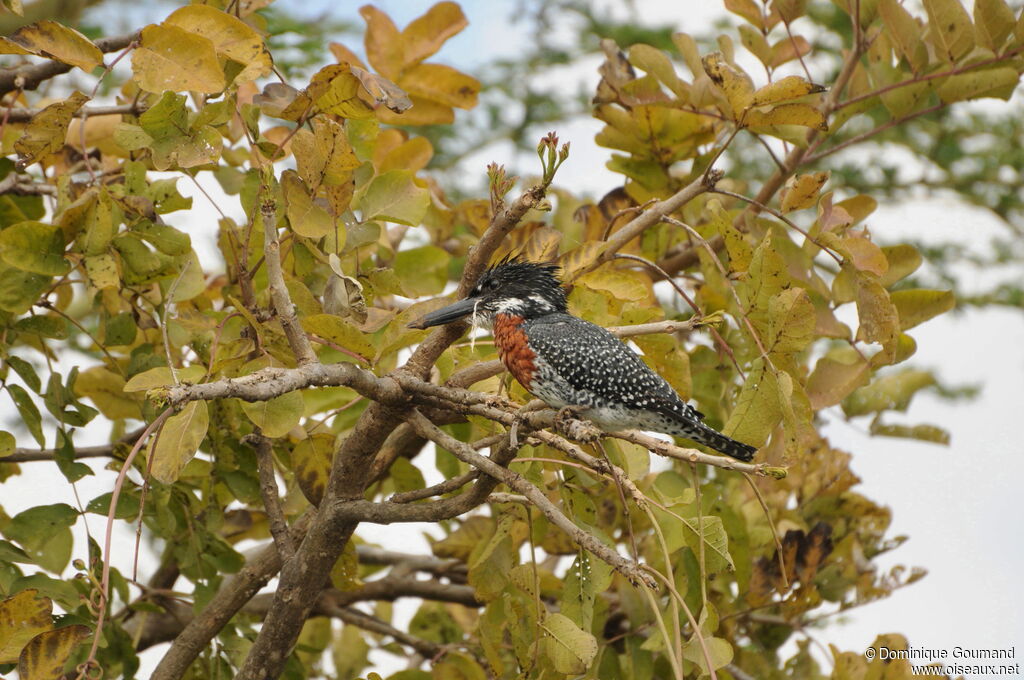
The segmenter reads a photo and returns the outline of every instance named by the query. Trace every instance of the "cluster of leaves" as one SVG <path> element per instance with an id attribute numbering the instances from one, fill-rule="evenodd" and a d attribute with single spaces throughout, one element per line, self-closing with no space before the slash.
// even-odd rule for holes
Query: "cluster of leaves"
<path id="1" fill-rule="evenodd" d="M 320 363 L 349 363 L 383 377 L 427 336 L 407 325 L 436 303 L 406 301 L 441 294 L 503 211 L 513 179 L 491 168 L 491 197 L 457 200 L 428 173 L 436 127 L 477 104 L 478 81 L 431 59 L 467 22 L 457 4 L 442 1 L 401 30 L 378 8 L 363 7 L 365 61 L 343 44 L 329 46 L 336 61 L 310 75 L 302 87 L 266 81 L 274 68 L 260 2 L 187 5 L 129 38 L 130 76 L 120 83 L 112 111 L 90 106 L 93 94 L 53 92 L 49 102 L 19 88 L 27 76 L 46 80 L 74 66 L 107 82 L 117 77 L 98 45 L 57 21 L 36 22 L 0 41 L 0 53 L 41 57 L 6 81 L 0 175 L 0 380 L 39 452 L 0 431 L 0 479 L 19 474 L 18 461 L 50 459 L 70 483 L 93 472 L 79 457 L 104 454 L 126 475 L 117 489 L 77 508 L 61 502 L 0 519 L 0 672 L 18 664 L 22 677 L 52 677 L 53 662 L 132 678 L 140 650 L 181 633 L 182 608 L 162 592 L 186 593 L 186 617 L 202 614 L 245 564 L 238 542 L 269 537 L 275 508 L 294 526 L 326 496 L 333 457 L 373 402 L 352 385 L 291 391 L 262 401 L 192 399 L 175 415 L 160 409 L 165 388 L 241 377 L 302 363 L 275 295 L 288 294 L 301 332 L 315 340 Z M 875 434 L 945 441 L 938 427 L 893 425 L 883 419 L 936 381 L 927 371 L 889 368 L 912 358 L 916 343 L 907 331 L 954 306 L 952 293 L 906 286 L 922 257 L 911 245 L 878 246 L 866 223 L 877 202 L 816 169 L 830 153 L 957 102 L 1009 94 L 1020 78 L 1024 26 L 1000 0 L 979 1 L 973 23 L 955 0 L 927 0 L 928 18 L 916 18 L 892 0 L 838 8 L 847 49 L 835 78 L 788 75 L 813 49 L 794 29 L 808 3 L 728 0 L 726 6 L 744 19 L 738 42 L 766 68 L 761 84 L 743 70 L 729 34 L 710 52 L 685 33 L 670 36 L 674 47 L 606 42 L 593 114 L 606 125 L 596 138 L 625 184 L 592 205 L 564 190 L 537 205 L 495 251 L 560 262 L 571 288 L 570 311 L 604 326 L 694 319 L 701 333 L 634 337 L 648 362 L 725 433 L 760 447 L 759 459 L 789 471 L 781 481 L 683 463 L 652 473 L 647 447 L 607 438 L 598 452 L 614 464 L 613 473 L 570 460 L 563 449 L 530 441 L 509 465 L 587 533 L 650 567 L 662 590 L 638 588 L 520 499 L 497 496 L 473 513 L 444 521 L 431 556 L 408 555 L 383 577 L 396 580 L 414 564 L 445 564 L 441 586 L 468 586 L 474 599 L 426 596 L 406 633 L 390 628 L 392 591 L 378 588 L 371 626 L 348 620 L 339 633 L 323 615 L 306 620 L 283 672 L 296 679 L 321 673 L 328 653 L 341 677 L 364 673 L 369 649 L 434 651 L 437 677 L 690 677 L 734 670 L 756 677 L 825 677 L 804 643 L 789 659 L 779 656 L 782 644 L 823 612 L 845 611 L 889 595 L 922 572 L 880 571 L 872 560 L 901 543 L 887 536 L 889 510 L 858 494 L 849 453 L 834 448 L 817 429 L 817 412 L 839 405 L 849 417 L 869 416 Z M 83 511 L 140 523 L 162 541 L 161 568 L 138 592 L 91 538 L 67 576 L 75 548 L 71 529 Z M 221 211 L 217 235 L 222 267 L 200 260 L 193 248 L 197 209 L 177 189 L 181 179 L 219 185 L 242 209 Z M 226 675 L 242 665 L 266 611 L 254 602 L 202 644 L 201 666 Z M 387 461 L 364 495 L 370 501 L 426 487 L 424 441 L 417 439 Z M 378 580 L 382 567 L 359 556 L 373 532 L 348 540 L 330 575 L 332 596 L 357 597 Z M 496 355 L 491 342 L 454 343 L 437 360 L 434 378 L 442 384 Z M 713 167 L 743 142 L 772 163 L 760 176 L 719 176 Z M 252 436 L 268 438 L 285 493 L 279 509 L 261 487 Z M 436 418 L 461 442 L 485 441 L 504 430 L 490 417 Z M 835 679 L 882 673 L 881 662 L 834 650 Z M 106 420 L 114 443 L 97 451 L 75 446 L 77 429 Z M 539 147 L 546 187 L 566 152 L 550 136 Z M 492 374 L 472 386 L 526 403 L 522 388 Z M 438 446 L 433 463 L 446 479 L 469 472 L 467 464 Z M 636 217 L 685 193 L 690 198 L 635 233 Z M 690 308 L 684 312 L 655 295 L 666 276 Z M 277 266 L 287 291 L 272 289 Z"/>

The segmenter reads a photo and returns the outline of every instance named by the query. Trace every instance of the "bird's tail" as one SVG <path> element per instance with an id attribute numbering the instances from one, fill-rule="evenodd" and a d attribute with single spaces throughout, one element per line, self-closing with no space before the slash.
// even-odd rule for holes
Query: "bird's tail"
<path id="1" fill-rule="evenodd" d="M 694 424 L 693 432 L 686 436 L 696 442 L 707 446 L 719 452 L 742 461 L 750 461 L 757 449 L 747 444 L 740 442 L 720 433 L 707 425 L 698 422 Z"/>

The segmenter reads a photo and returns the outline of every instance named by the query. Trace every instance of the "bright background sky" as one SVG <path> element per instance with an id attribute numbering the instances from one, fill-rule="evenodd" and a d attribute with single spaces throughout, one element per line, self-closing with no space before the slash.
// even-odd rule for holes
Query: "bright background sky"
<path id="1" fill-rule="evenodd" d="M 929 576 L 890 598 L 852 612 L 839 624 L 811 632 L 816 640 L 847 650 L 864 650 L 878 633 L 898 632 L 907 636 L 912 647 L 933 649 L 1017 647 L 1017 662 L 1024 661 L 1024 587 L 1020 584 L 1024 557 L 1024 533 L 1014 519 L 1020 510 L 1020 479 L 1014 472 L 1024 451 L 1019 423 L 1024 372 L 1024 318 L 1017 310 L 967 310 L 940 317 L 912 330 L 919 348 L 909 365 L 936 369 L 945 384 L 981 384 L 981 395 L 973 401 L 949 403 L 926 393 L 916 396 L 903 423 L 935 423 L 951 431 L 952 445 L 945 447 L 904 440 L 868 437 L 865 420 L 846 422 L 837 406 L 826 413 L 826 432 L 834 444 L 855 454 L 852 467 L 864 482 L 855 490 L 893 509 L 891 536 L 908 534 L 907 544 L 877 560 L 884 570 L 897 563 L 928 568 Z M 946 198 L 923 197 L 897 205 L 883 205 L 867 222 L 877 241 L 888 244 L 910 237 L 953 242 L 982 252 L 991 238 L 1006 231 L 991 214 Z M 510 56 L 529 39 L 527 25 L 510 20 L 520 3 L 471 0 L 461 3 L 471 26 L 447 43 L 438 59 L 470 73 L 496 56 Z M 592 143 L 601 123 L 588 118 L 556 127 L 562 140 L 572 141 L 572 156 L 559 172 L 558 183 L 579 194 L 599 197 L 622 181 L 603 167 L 608 153 Z M 11 515 L 40 502 L 68 502 L 68 485 L 50 465 L 24 464 L 23 473 L 0 486 L 4 509 Z M 725 15 L 714 2 L 636 0 L 633 14 L 652 24 L 670 23 L 688 33 L 700 34 Z M 190 223 L 182 223 L 181 213 L 169 216 L 170 223 L 191 233 L 205 268 L 215 263 L 211 232 L 217 216 L 202 196 L 196 196 Z M 517 156 L 508 144 L 494 144 L 466 160 L 463 170 L 482 176 L 486 162 L 503 162 L 519 173 L 536 172 L 534 155 Z M 427 551 L 419 525 L 372 527 L 372 537 L 389 548 Z M 581 79 L 592 89 L 598 80 L 596 59 L 540 77 L 553 87 L 575 87 Z M 433 4 L 422 0 L 388 0 L 375 3 L 402 27 Z M 337 10 L 336 2 L 285 0 L 277 4 L 307 13 L 332 12 L 361 24 L 355 2 Z M 92 461 L 99 474 L 77 484 L 83 502 L 109 490 L 114 475 Z M 145 4 L 125 9 L 114 23 L 134 27 L 163 17 Z M 118 534 L 115 565 L 127 571 L 135 533 L 124 527 Z M 81 445 L 106 438 L 101 418 L 75 439 Z M 398 669 L 393 657 L 380 656 L 377 670 L 383 674 Z M 161 653 L 159 648 L 144 654 L 143 678 Z M 102 533 L 104 520 L 90 515 L 89 526 L 94 537 Z M 412 615 L 412 606 L 396 607 L 402 619 Z M 997 271 L 986 273 L 987 278 L 1020 274 Z M 179 182 L 179 189 L 191 194 L 191 183 Z M 14 413 L 0 415 L 10 428 Z M 1019 92 L 1011 104 L 1022 110 Z M 145 574 L 151 557 L 139 567 Z"/>

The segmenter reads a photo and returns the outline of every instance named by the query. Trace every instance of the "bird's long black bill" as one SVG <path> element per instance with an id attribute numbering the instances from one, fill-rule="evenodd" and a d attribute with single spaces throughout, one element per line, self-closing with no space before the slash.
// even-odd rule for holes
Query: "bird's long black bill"
<path id="1" fill-rule="evenodd" d="M 417 321 L 408 324 L 409 328 L 420 329 L 424 329 L 453 322 L 463 318 L 472 314 L 477 301 L 471 298 L 467 298 L 456 302 L 450 305 L 427 314 Z"/>

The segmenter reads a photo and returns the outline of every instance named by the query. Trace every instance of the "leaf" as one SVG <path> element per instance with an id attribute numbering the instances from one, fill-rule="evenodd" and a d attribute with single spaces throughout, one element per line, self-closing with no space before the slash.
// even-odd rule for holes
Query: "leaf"
<path id="1" fill-rule="evenodd" d="M 741 121 L 745 127 L 761 127 L 783 125 L 793 125 L 812 128 L 824 131 L 829 129 L 823 113 L 811 105 L 800 103 L 778 105 L 766 112 L 758 109 L 753 109 L 747 112 Z"/>
<path id="2" fill-rule="evenodd" d="M 33 116 L 20 137 L 15 141 L 14 146 L 20 157 L 22 166 L 27 166 L 59 150 L 64 146 L 69 125 L 74 114 L 88 101 L 89 97 L 75 90 L 68 98 L 49 105 Z"/>
<path id="3" fill-rule="evenodd" d="M 857 339 L 866 342 L 873 342 L 886 345 L 896 338 L 899 330 L 899 317 L 887 291 L 873 278 L 858 272 L 855 277 L 856 285 L 856 303 L 859 320 Z"/>
<path id="4" fill-rule="evenodd" d="M 903 438 L 909 438 L 946 445 L 950 444 L 950 436 L 947 430 L 934 425 L 922 424 L 913 426 L 890 424 L 884 424 L 873 420 L 870 427 L 870 434 L 875 435 Z"/>
<path id="5" fill-rule="evenodd" d="M 451 67 L 439 64 L 420 64 L 405 71 L 401 83 L 410 95 L 449 107 L 468 109 L 476 106 L 481 85 L 478 80 Z"/>
<path id="6" fill-rule="evenodd" d="M 243 411 L 254 424 L 260 428 L 266 437 L 275 438 L 282 437 L 298 425 L 304 413 L 304 405 L 302 394 L 296 391 L 283 394 L 268 401 L 252 402 L 242 402 L 241 407 Z"/>
<path id="7" fill-rule="evenodd" d="M 593 624 L 594 608 L 598 594 L 607 590 L 612 580 L 612 571 L 609 565 L 591 556 L 587 551 L 580 551 L 566 573 L 560 603 L 560 612 L 571 620 L 583 630 L 590 630 Z"/>
<path id="8" fill-rule="evenodd" d="M 14 453 L 16 446 L 16 439 L 12 434 L 4 430 L 0 430 L 0 458 L 3 458 Z"/>
<path id="9" fill-rule="evenodd" d="M 8 383 L 5 386 L 12 398 L 21 417 L 21 421 L 33 436 L 41 448 L 45 446 L 45 439 L 42 432 L 41 425 L 41 415 L 37 407 L 27 392 L 19 385 Z"/>
<path id="10" fill-rule="evenodd" d="M 514 520 L 511 515 L 504 515 L 487 541 L 478 543 L 473 547 L 468 560 L 468 582 L 474 589 L 474 595 L 480 601 L 489 602 L 500 596 L 501 592 L 509 580 L 509 572 L 516 563 L 518 554 L 511 536 Z"/>
<path id="11" fill-rule="evenodd" d="M 426 13 L 409 23 L 401 33 L 400 42 L 403 52 L 403 60 L 405 64 L 415 64 L 424 60 L 436 53 L 446 41 L 464 29 L 469 24 L 458 4 L 454 2 L 439 2 L 430 8 Z"/>
<path id="12" fill-rule="evenodd" d="M 747 377 L 734 408 L 722 430 L 723 434 L 759 447 L 764 444 L 771 432 L 781 420 L 782 415 L 777 382 L 773 370 L 766 367 L 763 359 L 758 359 L 747 373 Z"/>
<path id="13" fill-rule="evenodd" d="M 69 266 L 63 255 L 65 246 L 63 233 L 59 227 L 41 222 L 29 221 L 18 223 L 0 231 L 0 258 L 9 265 L 27 272 L 49 276 L 59 276 L 69 272 Z"/>
<path id="14" fill-rule="evenodd" d="M 313 132 L 303 128 L 297 131 L 291 143 L 299 175 L 312 190 L 316 190 L 322 184 L 328 186 L 337 186 L 350 179 L 352 173 L 360 164 L 353 151 L 344 128 L 338 122 L 322 117 L 316 117 L 311 120 Z"/>
<path id="15" fill-rule="evenodd" d="M 776 104 L 808 95 L 824 92 L 827 88 L 808 81 L 798 76 L 788 76 L 760 88 L 753 95 L 751 106 L 756 107 Z"/>
<path id="16" fill-rule="evenodd" d="M 917 20 L 896 0 L 881 0 L 878 6 L 879 12 L 888 30 L 889 34 L 915 73 L 921 72 L 928 64 L 928 53 L 922 37 L 923 33 L 923 28 Z"/>
<path id="17" fill-rule="evenodd" d="M 781 202 L 781 212 L 786 213 L 807 208 L 814 205 L 822 187 L 830 176 L 829 170 L 814 173 L 792 176 L 786 183 L 786 187 Z"/>
<path id="18" fill-rule="evenodd" d="M 559 613 L 546 615 L 540 626 L 546 635 L 542 640 L 544 652 L 556 672 L 566 674 L 581 674 L 587 671 L 597 654 L 598 644 L 594 636 L 578 627 L 567 617 Z"/>
<path id="19" fill-rule="evenodd" d="M 236 17 L 208 5 L 194 4 L 180 8 L 169 15 L 162 25 L 176 27 L 195 35 L 205 38 L 211 43 L 216 54 L 223 60 L 231 60 L 243 66 L 242 70 L 233 79 L 235 83 L 248 82 L 269 74 L 272 68 L 272 60 L 261 36 L 256 30 Z"/>
<path id="20" fill-rule="evenodd" d="M 126 383 L 123 389 L 126 392 L 132 392 L 145 391 L 156 388 L 176 384 L 170 369 L 165 366 L 161 366 L 149 369 L 131 377 Z M 194 383 L 202 379 L 206 372 L 205 368 L 198 364 L 175 369 L 179 381 L 185 383 Z"/>
<path id="21" fill-rule="evenodd" d="M 975 0 L 974 7 L 974 24 L 983 45 L 993 52 L 999 53 L 1012 31 L 1015 21 L 1013 12 L 1004 0 Z"/>
<path id="22" fill-rule="evenodd" d="M 154 478 L 162 483 L 170 484 L 176 481 L 184 467 L 195 454 L 206 435 L 209 423 L 208 409 L 206 401 L 194 401 L 189 403 L 178 413 L 168 418 L 160 432 L 156 445 L 151 451 L 151 471 Z"/>
<path id="23" fill-rule="evenodd" d="M 733 648 L 727 640 L 716 637 L 710 637 L 705 634 L 704 642 L 714 670 L 720 669 L 732 662 L 734 655 Z M 709 671 L 704 653 L 704 649 L 698 640 L 693 636 L 683 648 L 683 657 L 699 667 L 702 675 L 708 675 Z"/>
<path id="24" fill-rule="evenodd" d="M 448 265 L 450 258 L 449 254 L 442 249 L 432 245 L 400 251 L 395 255 L 394 266 L 394 271 L 398 278 L 404 291 L 411 297 L 417 297 L 425 295 L 435 295 L 441 293 L 447 280 Z"/>
<path id="25" fill-rule="evenodd" d="M 430 194 L 428 190 L 417 185 L 411 172 L 407 170 L 393 170 L 374 177 L 364 192 L 358 196 L 355 205 L 361 212 L 363 222 L 378 220 L 387 221 L 412 226 L 418 225 L 423 218 L 430 203 Z"/>
<path id="26" fill-rule="evenodd" d="M 901 330 L 906 330 L 932 318 L 953 309 L 957 303 L 953 291 L 914 289 L 912 290 L 902 290 L 890 293 L 890 298 L 897 311 Z"/>
<path id="27" fill-rule="evenodd" d="M 52 601 L 48 598 L 40 596 L 36 589 L 27 589 L 0 601 L 0 665 L 16 663 L 22 649 L 33 637 L 52 628 Z"/>
<path id="28" fill-rule="evenodd" d="M 82 372 L 75 384 L 75 392 L 80 396 L 90 398 L 104 416 L 113 420 L 129 418 L 142 419 L 140 401 L 125 395 L 125 389 L 126 383 L 123 377 L 102 366 L 94 366 Z"/>
<path id="29" fill-rule="evenodd" d="M 391 80 L 395 80 L 399 77 L 401 69 L 405 65 L 404 42 L 397 28 L 390 18 L 383 12 L 371 5 L 365 5 L 358 10 L 367 24 L 367 28 L 364 38 L 364 44 L 368 60 L 375 70 Z"/>
<path id="30" fill-rule="evenodd" d="M 376 351 L 372 336 L 365 334 L 353 325 L 333 314 L 317 314 L 301 318 L 301 325 L 305 331 L 331 341 L 368 359 L 374 356 Z"/>
<path id="31" fill-rule="evenodd" d="M 12 517 L 3 529 L 3 533 L 7 538 L 20 544 L 35 563 L 54 573 L 59 573 L 65 568 L 70 560 L 72 547 L 71 527 L 77 522 L 79 512 L 68 504 L 53 504 L 32 507 Z"/>
<path id="32" fill-rule="evenodd" d="M 54 59 L 89 72 L 103 63 L 103 55 L 100 49 L 79 32 L 54 21 L 44 20 L 21 28 L 3 40 L 21 47 L 28 53 Z"/>
<path id="33" fill-rule="evenodd" d="M 940 54 L 950 63 L 955 63 L 974 48 L 974 32 L 971 20 L 960 0 L 923 0 L 923 4 L 929 17 L 928 35 Z"/>
<path id="34" fill-rule="evenodd" d="M 334 449 L 334 437 L 327 434 L 317 433 L 299 442 L 292 451 L 291 461 L 297 484 L 307 500 L 315 506 L 319 505 L 325 492 L 330 472 Z"/>
<path id="35" fill-rule="evenodd" d="M 312 103 L 312 110 L 348 118 L 361 119 L 374 117 L 373 109 L 359 97 L 359 92 L 365 89 L 348 64 L 334 64 L 325 67 L 315 74 L 304 94 Z M 300 96 L 290 108 L 301 113 L 301 108 L 309 108 L 304 104 L 305 98 Z"/>
<path id="36" fill-rule="evenodd" d="M 799 352 L 806 348 L 815 338 L 816 314 L 814 306 L 807 294 L 802 288 L 791 288 L 772 297 L 769 306 L 769 320 L 768 333 L 765 339 L 765 347 L 770 352 Z"/>
<path id="37" fill-rule="evenodd" d="M 225 75 L 212 42 L 206 37 L 173 25 L 163 24 L 146 26 L 142 29 L 139 46 L 132 53 L 132 67 L 135 79 L 141 89 L 154 93 L 192 91 L 214 95 L 224 90 L 227 85 Z"/>
<path id="38" fill-rule="evenodd" d="M 630 63 L 655 77 L 675 94 L 681 96 L 688 92 L 689 86 L 679 78 L 670 59 L 664 51 L 643 43 L 638 43 L 629 47 L 628 58 Z"/>
<path id="39" fill-rule="evenodd" d="M 942 81 L 936 91 L 940 99 L 945 103 L 986 98 L 996 98 L 1004 100 L 1009 100 L 1021 78 L 1015 69 L 1010 67 L 1003 67 L 983 70 L 973 70 L 968 72 L 950 76 Z"/>
<path id="40" fill-rule="evenodd" d="M 86 639 L 92 631 L 86 625 L 77 624 L 42 633 L 33 638 L 22 651 L 18 663 L 18 672 L 21 680 L 52 680 L 61 676 L 65 664 L 71 654 L 82 640 Z"/>
<path id="41" fill-rule="evenodd" d="M 754 0 L 724 0 L 724 6 L 726 10 L 743 18 L 755 27 L 759 29 L 765 28 L 765 24 L 764 17 L 761 10 Z"/>
<path id="42" fill-rule="evenodd" d="M 306 238 L 319 239 L 331 233 L 335 225 L 335 221 L 327 211 L 312 198 L 309 191 L 296 172 L 291 170 L 285 170 L 281 176 L 281 185 L 286 204 L 286 213 L 290 226 L 295 233 Z"/>
<path id="43" fill-rule="evenodd" d="M 870 377 L 870 367 L 866 362 L 859 358 L 852 362 L 844 362 L 829 356 L 823 356 L 817 363 L 807 382 L 806 388 L 811 407 L 816 411 L 839 403 L 857 388 L 867 383 Z"/>
<path id="44" fill-rule="evenodd" d="M 869 385 L 859 388 L 843 401 L 843 411 L 848 417 L 891 410 L 905 411 L 909 405 L 912 398 L 919 390 L 936 385 L 935 377 L 931 372 L 912 369 L 908 369 L 897 373 L 887 375 L 876 379 Z"/>
<path id="45" fill-rule="evenodd" d="M 754 101 L 754 88 L 752 80 L 745 72 L 728 63 L 722 53 L 715 52 L 704 56 L 702 62 L 704 71 L 712 81 L 722 90 L 732 110 L 733 119 L 738 121 L 744 118 L 744 114 Z"/>
<path id="46" fill-rule="evenodd" d="M 911 245 L 902 244 L 900 245 L 883 247 L 882 251 L 886 258 L 888 266 L 884 274 L 880 276 L 879 283 L 884 287 L 888 287 L 908 276 L 918 269 L 923 261 L 921 254 Z"/>

